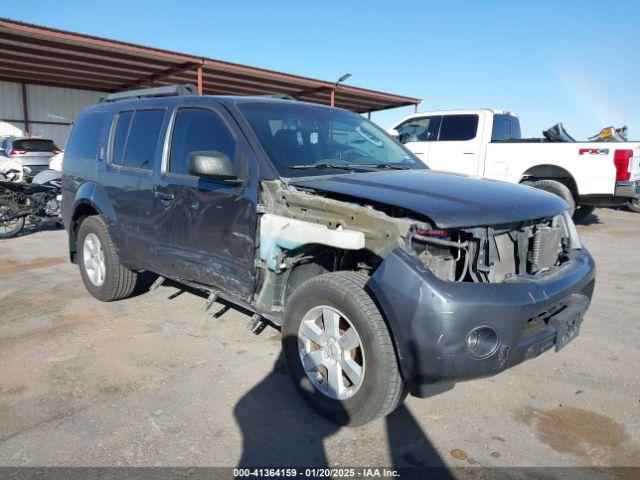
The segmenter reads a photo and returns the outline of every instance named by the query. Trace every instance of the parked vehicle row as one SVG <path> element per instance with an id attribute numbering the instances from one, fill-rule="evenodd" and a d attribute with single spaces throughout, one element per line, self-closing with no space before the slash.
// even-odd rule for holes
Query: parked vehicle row
<path id="1" fill-rule="evenodd" d="M 107 96 L 104 102 L 86 109 L 74 126 L 65 152 L 63 186 L 63 220 L 69 236 L 69 252 L 89 293 L 101 301 L 119 300 L 132 294 L 140 270 L 160 274 L 156 286 L 166 277 L 209 293 L 207 305 L 222 297 L 253 312 L 252 327 L 268 322 L 282 329 L 282 344 L 289 374 L 303 398 L 319 413 L 340 424 L 359 425 L 392 412 L 408 392 L 421 398 L 452 387 L 455 382 L 494 374 L 552 349 L 559 350 L 576 337 L 593 292 L 595 278 L 594 261 L 582 245 L 570 215 L 570 205 L 554 194 L 513 184 L 431 171 L 410 151 L 366 119 L 349 111 L 301 102 L 257 97 L 206 97 L 185 95 L 189 90 L 161 88 Z M 481 158 L 475 153 L 476 173 Z M 461 151 L 460 161 L 471 161 Z"/>
<path id="2" fill-rule="evenodd" d="M 476 110 L 448 110 L 418 113 L 401 120 L 391 128 L 390 132 L 432 169 L 524 184 L 554 193 L 566 201 L 574 218 L 580 219 L 591 213 L 595 207 L 631 205 L 637 207 L 640 197 L 640 142 L 558 142 L 545 139 L 522 139 L 518 116 L 509 112 L 498 110 L 480 109 Z"/>

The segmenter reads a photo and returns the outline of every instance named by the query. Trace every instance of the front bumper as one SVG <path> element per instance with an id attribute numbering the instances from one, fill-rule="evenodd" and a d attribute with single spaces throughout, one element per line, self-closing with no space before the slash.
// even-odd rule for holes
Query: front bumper
<path id="1" fill-rule="evenodd" d="M 586 250 L 572 250 L 567 261 L 552 272 L 535 276 L 515 277 L 502 283 L 467 283 L 445 282 L 436 277 L 418 261 L 398 248 L 388 256 L 372 276 L 367 286 L 378 302 L 385 314 L 395 341 L 403 377 L 409 384 L 411 393 L 417 396 L 428 396 L 435 385 L 492 375 L 540 354 L 553 347 L 560 348 L 577 336 L 582 318 L 592 296 L 595 283 L 595 263 Z M 471 355 L 467 346 L 467 336 L 473 328 L 487 325 L 498 331 L 498 346 L 491 355 L 479 359 Z"/>

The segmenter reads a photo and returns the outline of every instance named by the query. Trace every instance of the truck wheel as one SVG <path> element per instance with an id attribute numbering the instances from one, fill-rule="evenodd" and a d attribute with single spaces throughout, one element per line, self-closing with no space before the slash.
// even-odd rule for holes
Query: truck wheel
<path id="1" fill-rule="evenodd" d="M 578 221 L 582 220 L 591 214 L 595 209 L 595 207 L 593 206 L 577 205 L 573 217 L 574 220 Z"/>
<path id="2" fill-rule="evenodd" d="M 631 211 L 636 213 L 640 213 L 640 199 L 635 199 L 633 200 L 627 204 L 627 208 Z"/>
<path id="3" fill-rule="evenodd" d="M 92 296 L 102 301 L 108 302 L 125 298 L 131 295 L 135 287 L 137 274 L 121 265 L 117 251 L 111 239 L 104 220 L 98 215 L 86 218 L 80 225 L 78 237 L 78 263 L 82 279 L 86 288 Z"/>
<path id="4" fill-rule="evenodd" d="M 318 276 L 305 281 L 292 294 L 286 307 L 282 335 L 283 351 L 288 370 L 297 389 L 311 407 L 325 417 L 341 425 L 358 426 L 386 415 L 395 409 L 404 398 L 405 386 L 400 374 L 392 339 L 382 315 L 364 287 L 368 276 L 353 272 L 335 272 Z"/>
<path id="5" fill-rule="evenodd" d="M 560 182 L 555 180 L 549 180 L 548 179 L 535 181 L 533 185 L 536 188 L 552 193 L 562 198 L 569 206 L 569 211 L 570 215 L 573 215 L 576 209 L 575 200 L 571 191 L 567 186 Z"/>
<path id="6" fill-rule="evenodd" d="M 11 220 L 4 220 L 11 216 L 21 208 L 12 202 L 6 200 L 0 199 L 0 239 L 6 239 L 16 237 L 22 230 L 25 223 L 25 217 L 16 218 Z"/>

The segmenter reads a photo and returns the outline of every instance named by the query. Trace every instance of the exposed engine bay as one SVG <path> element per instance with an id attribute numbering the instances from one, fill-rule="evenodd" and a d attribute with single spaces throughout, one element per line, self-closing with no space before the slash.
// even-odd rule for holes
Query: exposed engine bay
<path id="1" fill-rule="evenodd" d="M 535 276 L 552 270 L 564 262 L 569 248 L 580 248 L 577 233 L 568 214 L 560 214 L 550 218 L 507 225 L 442 230 L 420 215 L 397 207 L 364 202 L 358 199 L 297 188 L 280 181 L 270 181 L 262 183 L 258 249 L 258 266 L 261 273 L 257 302 L 263 306 L 280 307 L 285 303 L 290 273 L 306 265 L 311 273 L 344 269 L 374 271 L 391 251 L 400 248 L 416 258 L 440 280 L 454 282 L 496 283 L 522 276 Z"/>

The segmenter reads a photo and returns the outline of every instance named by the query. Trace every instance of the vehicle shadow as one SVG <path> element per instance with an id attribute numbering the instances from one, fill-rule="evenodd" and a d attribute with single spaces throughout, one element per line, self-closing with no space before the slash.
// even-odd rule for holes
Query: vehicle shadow
<path id="1" fill-rule="evenodd" d="M 272 371 L 243 397 L 239 400 L 234 410 L 234 417 L 242 432 L 243 449 L 238 468 L 264 467 L 309 467 L 316 468 L 331 467 L 324 445 L 324 440 L 338 432 L 342 427 L 323 418 L 308 407 L 294 387 L 289 376 L 281 353 L 275 363 Z M 409 410 L 402 404 L 397 410 L 385 418 L 388 449 L 392 461 L 392 465 L 364 465 L 355 458 L 353 466 L 342 462 L 341 467 L 379 467 L 390 468 L 402 473 L 402 478 L 453 478 L 442 459 Z M 360 428 L 363 433 L 366 427 L 354 427 L 356 433 Z"/>
<path id="2" fill-rule="evenodd" d="M 588 226 L 593 225 L 598 225 L 604 223 L 600 220 L 599 216 L 595 213 L 592 213 L 587 216 L 579 220 L 575 220 L 576 225 Z"/>
<path id="3" fill-rule="evenodd" d="M 27 223 L 19 234 L 16 238 L 19 238 L 42 232 L 49 231 L 53 231 L 62 230 L 64 227 L 55 223 L 47 223 L 42 225 Z"/>

